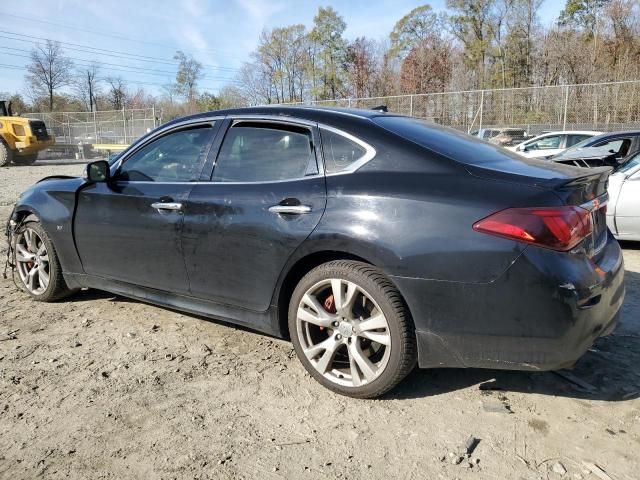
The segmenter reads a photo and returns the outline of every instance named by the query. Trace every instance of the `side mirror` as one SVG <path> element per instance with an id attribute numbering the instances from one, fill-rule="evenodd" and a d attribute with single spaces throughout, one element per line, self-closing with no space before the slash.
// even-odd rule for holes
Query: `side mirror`
<path id="1" fill-rule="evenodd" d="M 100 182 L 108 182 L 110 174 L 109 165 L 108 161 L 101 160 L 99 161 L 91 162 L 86 165 L 83 177 L 86 181 L 91 183 Z"/>

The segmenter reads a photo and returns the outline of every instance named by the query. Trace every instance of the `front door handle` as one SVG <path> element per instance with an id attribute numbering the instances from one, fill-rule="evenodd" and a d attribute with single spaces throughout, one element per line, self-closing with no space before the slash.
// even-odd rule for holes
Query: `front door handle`
<path id="1" fill-rule="evenodd" d="M 182 205 L 181 203 L 173 202 L 156 202 L 151 204 L 151 207 L 158 210 L 177 211 L 181 211 L 182 209 Z"/>
<path id="2" fill-rule="evenodd" d="M 275 205 L 270 207 L 269 206 L 269 211 L 273 213 L 280 214 L 294 214 L 296 215 L 310 213 L 313 209 L 309 206 L 305 205 Z"/>

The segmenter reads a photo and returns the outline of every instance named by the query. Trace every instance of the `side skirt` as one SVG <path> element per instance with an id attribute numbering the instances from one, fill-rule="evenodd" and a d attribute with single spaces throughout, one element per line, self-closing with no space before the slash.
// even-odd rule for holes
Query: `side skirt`
<path id="1" fill-rule="evenodd" d="M 206 300 L 188 296 L 175 294 L 169 292 L 86 274 L 65 273 L 64 277 L 67 284 L 70 288 L 91 288 L 105 291 L 144 302 L 214 319 L 240 325 L 259 332 L 282 338 L 279 326 L 277 311 L 277 307 L 271 306 L 264 312 L 258 312 L 228 305 L 224 305 Z"/>

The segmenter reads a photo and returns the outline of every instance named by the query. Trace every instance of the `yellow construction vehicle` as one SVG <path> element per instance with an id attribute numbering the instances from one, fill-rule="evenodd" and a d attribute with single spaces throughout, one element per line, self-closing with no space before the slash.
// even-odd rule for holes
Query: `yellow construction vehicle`
<path id="1" fill-rule="evenodd" d="M 16 165 L 30 165 L 36 161 L 38 152 L 47 148 L 55 143 L 54 137 L 48 134 L 44 121 L 15 116 L 13 116 L 11 109 L 11 102 L 0 100 L 0 167 L 9 165 L 12 163 Z"/>

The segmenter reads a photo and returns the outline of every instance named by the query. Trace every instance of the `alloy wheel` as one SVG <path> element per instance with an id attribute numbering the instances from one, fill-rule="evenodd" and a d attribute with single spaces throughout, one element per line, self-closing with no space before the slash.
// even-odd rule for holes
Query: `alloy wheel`
<path id="1" fill-rule="evenodd" d="M 49 285 L 50 279 L 50 267 L 49 254 L 44 242 L 37 232 L 30 228 L 25 228 L 17 237 L 15 248 L 15 257 L 17 268 L 20 278 L 28 291 L 35 295 L 40 295 L 44 293 Z"/>
<path id="2" fill-rule="evenodd" d="M 296 317 L 297 334 L 304 354 L 315 369 L 328 380 L 342 386 L 358 387 L 374 381 L 385 369 L 389 360 L 391 349 L 391 335 L 387 319 L 382 311 L 371 295 L 355 283 L 344 279 L 330 278 L 317 283 L 304 293 L 298 307 Z"/>

